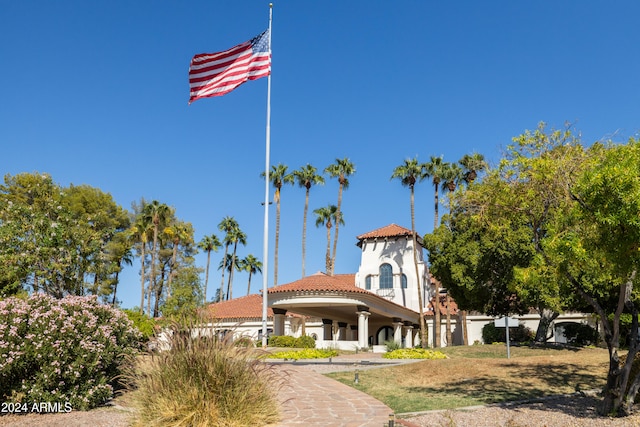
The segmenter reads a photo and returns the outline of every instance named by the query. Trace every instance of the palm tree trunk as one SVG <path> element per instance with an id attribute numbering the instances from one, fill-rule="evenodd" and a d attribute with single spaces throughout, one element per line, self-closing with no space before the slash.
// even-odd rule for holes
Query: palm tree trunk
<path id="1" fill-rule="evenodd" d="M 153 241 L 151 273 L 149 294 L 148 307 L 148 314 L 151 315 L 151 297 L 156 289 L 157 285 L 156 269 L 157 251 L 158 224 L 154 220 L 154 234 Z"/>
<path id="2" fill-rule="evenodd" d="M 435 189 L 435 193 L 434 214 L 434 230 L 436 229 L 438 225 L 439 213 L 439 208 L 438 210 L 439 204 L 439 198 L 438 185 L 434 184 Z"/>
<path id="3" fill-rule="evenodd" d="M 117 270 L 115 274 L 114 290 L 113 292 L 112 305 L 115 306 L 116 304 L 116 297 L 118 282 L 119 272 L 121 268 L 122 264 L 122 259 L 120 259 L 117 264 Z"/>
<path id="4" fill-rule="evenodd" d="M 336 216 L 336 229 L 334 233 L 333 252 L 331 256 L 331 270 L 329 274 L 332 275 L 334 274 L 335 263 L 337 247 L 339 228 L 341 217 L 341 201 L 342 199 L 343 185 L 340 181 L 339 190 L 337 207 Z"/>
<path id="5" fill-rule="evenodd" d="M 223 258 L 224 262 L 223 260 L 222 276 L 220 290 L 224 293 L 224 287 L 225 289 L 224 283 L 224 279 L 226 266 L 226 262 L 228 251 L 229 242 L 225 246 L 225 250 Z M 223 294 L 221 300 L 222 302 L 226 299 L 224 294 Z"/>
<path id="6" fill-rule="evenodd" d="M 208 253 L 206 269 L 205 281 L 204 294 L 204 299 L 203 303 L 206 304 L 207 289 L 208 285 L 209 276 L 210 258 L 211 250 L 208 250 L 207 253 Z"/>
<path id="7" fill-rule="evenodd" d="M 331 259 L 330 244 L 331 240 L 330 233 L 331 223 L 327 221 L 327 246 L 325 259 L 326 267 L 326 271 L 328 275 L 330 275 L 331 267 Z"/>
<path id="8" fill-rule="evenodd" d="M 448 292 L 447 291 L 446 300 L 446 308 L 447 312 L 446 317 L 446 332 L 447 346 L 451 346 L 453 345 L 452 340 L 451 319 L 450 312 L 450 296 Z"/>
<path id="9" fill-rule="evenodd" d="M 173 277 L 176 273 L 175 269 L 177 256 L 177 251 L 178 243 L 174 241 L 174 244 L 171 264 L 169 273 L 168 277 L 167 290 L 167 297 L 168 299 L 171 295 L 171 285 Z"/>
<path id="10" fill-rule="evenodd" d="M 247 296 L 250 295 L 250 289 L 251 281 L 252 273 L 251 275 L 251 270 L 249 270 L 248 286 L 247 291 Z"/>
<path id="11" fill-rule="evenodd" d="M 420 330 L 421 348 L 427 348 L 427 338 L 425 321 L 424 316 L 424 307 L 422 295 L 422 288 L 420 282 L 420 278 L 417 255 L 417 238 L 415 228 L 414 192 L 413 185 L 411 188 L 411 221 L 413 244 L 413 254 L 416 277 L 417 290 L 418 294 L 419 308 L 420 317 L 419 320 Z M 407 345 L 413 346 L 413 343 L 407 343 Z"/>
<path id="12" fill-rule="evenodd" d="M 233 299 L 232 294 L 232 284 L 235 267 L 236 252 L 237 246 L 237 240 L 234 244 L 234 247 L 232 255 L 232 259 L 230 268 L 228 284 L 227 291 L 227 300 L 229 300 Z"/>
<path id="13" fill-rule="evenodd" d="M 303 217 L 303 222 L 302 245 L 302 277 L 305 277 L 305 270 L 306 248 L 306 234 L 307 216 L 308 212 L 309 194 L 309 188 L 307 188 L 305 198 L 305 203 Z"/>
<path id="14" fill-rule="evenodd" d="M 466 309 L 461 311 L 462 323 L 463 343 L 466 346 L 470 345 L 469 344 L 468 336 L 467 321 L 467 313 Z"/>
<path id="15" fill-rule="evenodd" d="M 144 314 L 144 307 L 145 285 L 145 264 L 144 266 L 145 258 L 145 242 L 142 242 L 141 251 L 141 297 L 140 310 L 139 308 L 140 314 Z"/>

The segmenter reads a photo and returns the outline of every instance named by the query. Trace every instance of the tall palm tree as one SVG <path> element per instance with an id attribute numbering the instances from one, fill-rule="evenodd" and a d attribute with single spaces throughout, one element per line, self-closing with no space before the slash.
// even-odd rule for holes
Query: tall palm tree
<path id="1" fill-rule="evenodd" d="M 443 163 L 441 176 L 442 180 L 441 185 L 443 192 L 451 193 L 448 199 L 449 203 L 449 212 L 451 215 L 452 207 L 452 194 L 456 189 L 459 183 L 463 181 L 465 177 L 464 171 L 458 164 L 452 163 Z M 450 296 L 447 289 L 446 300 L 446 337 L 447 345 L 451 345 L 452 339 L 450 305 Z"/>
<path id="2" fill-rule="evenodd" d="M 225 237 L 222 239 L 225 245 L 225 249 L 223 257 L 223 260 L 227 258 L 228 250 L 229 246 L 231 242 L 228 238 L 229 234 L 233 232 L 234 229 L 239 228 L 238 222 L 232 217 L 226 216 L 222 220 L 218 225 L 219 230 L 225 233 Z M 225 269 L 222 269 L 222 273 L 220 291 L 224 295 L 224 287 Z"/>
<path id="3" fill-rule="evenodd" d="M 331 245 L 331 237 L 330 232 L 334 221 L 343 223 L 342 216 L 338 216 L 337 206 L 333 205 L 328 205 L 327 207 L 319 208 L 313 211 L 316 216 L 316 227 L 325 226 L 327 230 L 327 244 L 325 260 L 327 275 L 332 270 Z"/>
<path id="4" fill-rule="evenodd" d="M 191 223 L 180 221 L 173 221 L 169 226 L 165 228 L 164 232 L 169 239 L 172 245 L 172 255 L 170 265 L 170 269 L 168 277 L 167 289 L 168 293 L 167 297 L 171 297 L 171 286 L 173 278 L 178 274 L 177 255 L 179 246 L 184 245 L 182 246 L 193 244 L 193 227 Z"/>
<path id="5" fill-rule="evenodd" d="M 424 314 L 423 293 L 420 278 L 418 263 L 417 250 L 418 244 L 415 226 L 414 191 L 414 187 L 417 182 L 423 179 L 422 166 L 418 162 L 417 158 L 412 159 L 406 159 L 403 164 L 394 169 L 391 179 L 400 179 L 402 185 L 410 188 L 410 202 L 411 224 L 413 244 L 413 254 L 420 313 L 419 321 L 421 338 L 421 346 L 427 349 L 427 338 Z"/>
<path id="6" fill-rule="evenodd" d="M 456 190 L 457 186 L 464 180 L 465 175 L 463 170 L 458 164 L 452 163 L 444 163 L 443 165 L 441 177 L 442 179 L 441 185 L 441 189 L 445 192 L 452 193 Z M 449 210 L 451 213 L 451 195 L 449 198 Z"/>
<path id="7" fill-rule="evenodd" d="M 305 202 L 303 216 L 302 248 L 302 277 L 305 277 L 306 242 L 306 233 L 307 219 L 309 200 L 310 188 L 314 185 L 323 185 L 325 181 L 324 177 L 316 173 L 317 169 L 311 165 L 308 164 L 293 172 L 293 174 L 299 186 L 306 188 L 305 198 Z"/>
<path id="8" fill-rule="evenodd" d="M 153 292 L 157 287 L 156 266 L 156 262 L 158 258 L 158 233 L 161 226 L 172 213 L 172 209 L 167 205 L 156 200 L 154 200 L 150 203 L 145 205 L 143 209 L 143 213 L 151 222 L 153 226 L 153 241 L 152 250 L 151 273 L 149 298 L 147 302 L 148 310 L 148 314 L 151 315 L 151 296 Z"/>
<path id="9" fill-rule="evenodd" d="M 145 273 L 146 249 L 149 239 L 149 235 L 153 228 L 150 218 L 141 213 L 136 216 L 135 221 L 129 231 L 130 237 L 138 243 L 139 242 L 141 266 L 141 301 L 139 309 L 141 315 L 144 313 L 145 285 Z"/>
<path id="10" fill-rule="evenodd" d="M 430 161 L 422 165 L 423 167 L 423 176 L 426 178 L 431 178 L 432 185 L 434 186 L 434 231 L 437 227 L 439 219 L 439 190 L 445 163 L 442 157 L 431 156 Z M 435 297 L 433 305 L 434 313 L 434 347 L 440 347 L 441 339 L 441 324 L 440 301 L 440 295 L 439 282 L 434 280 L 435 290 Z"/>
<path id="11" fill-rule="evenodd" d="M 471 154 L 466 154 L 459 160 L 459 164 L 463 167 L 464 171 L 464 181 L 468 184 L 473 182 L 477 178 L 478 172 L 485 170 L 488 166 L 483 155 L 479 153 L 473 153 Z"/>
<path id="12" fill-rule="evenodd" d="M 325 168 L 324 172 L 329 174 L 330 177 L 338 179 L 339 185 L 336 218 L 341 218 L 342 214 L 341 206 L 342 202 L 342 194 L 343 190 L 348 188 L 349 184 L 348 177 L 355 173 L 355 165 L 347 158 L 342 159 L 336 159 L 335 163 L 330 165 Z M 328 274 L 333 275 L 335 267 L 335 263 L 339 230 L 339 226 L 342 221 L 336 221 L 333 245 L 333 252 L 331 256 L 331 270 Z"/>
<path id="13" fill-rule="evenodd" d="M 206 303 L 207 289 L 209 276 L 210 258 L 211 252 L 213 251 L 217 252 L 221 245 L 221 244 L 217 236 L 213 234 L 209 235 L 205 235 L 202 239 L 198 244 L 198 247 L 207 253 L 207 263 L 206 268 L 205 279 L 204 294 L 203 303 Z"/>
<path id="14" fill-rule="evenodd" d="M 231 257 L 231 263 L 227 287 L 227 300 L 232 299 L 232 285 L 234 272 L 237 268 L 236 264 L 237 262 L 236 252 L 238 243 L 246 245 L 247 241 L 247 237 L 245 233 L 241 231 L 239 227 L 238 227 L 233 230 L 225 237 L 225 241 L 228 241 L 229 243 L 233 243 L 233 251 Z"/>
<path id="15" fill-rule="evenodd" d="M 282 163 L 275 166 L 273 164 L 269 175 L 269 179 L 275 189 L 274 198 L 276 205 L 276 225 L 274 251 L 274 282 L 273 286 L 276 286 L 278 282 L 278 254 L 279 242 L 280 220 L 280 203 L 281 189 L 284 184 L 294 184 L 294 176 L 287 173 L 288 167 Z M 262 175 L 264 178 L 266 174 L 263 171 Z"/>
<path id="16" fill-rule="evenodd" d="M 218 266 L 218 270 L 222 270 L 224 272 L 225 271 L 229 273 L 229 275 L 231 274 L 232 266 L 232 254 L 228 253 L 220 260 L 220 262 Z M 224 292 L 224 288 L 223 286 L 221 293 L 220 291 L 221 297 L 220 301 L 223 301 L 228 299 Z M 232 267 L 234 268 L 238 268 L 237 265 L 236 267 Z"/>
<path id="17" fill-rule="evenodd" d="M 255 274 L 258 272 L 262 273 L 262 264 L 254 255 L 250 254 L 239 262 L 240 267 L 239 270 L 243 270 L 248 272 L 249 274 L 247 291 L 247 295 L 251 294 L 250 293 L 251 279 L 253 274 Z"/>
<path id="18" fill-rule="evenodd" d="M 439 216 L 438 214 L 439 202 L 439 190 L 440 184 L 442 180 L 442 175 L 444 167 L 443 164 L 444 164 L 442 156 L 439 157 L 431 156 L 430 161 L 422 165 L 423 167 L 423 178 L 431 178 L 432 183 L 434 187 L 435 194 L 434 213 L 434 231 L 436 227 L 437 228 Z"/>
<path id="19" fill-rule="evenodd" d="M 119 279 L 119 274 L 122 270 L 123 264 L 132 265 L 133 263 L 133 251 L 132 253 L 133 242 L 131 238 L 131 233 L 129 228 L 128 230 L 124 230 L 115 234 L 112 240 L 108 242 L 107 249 L 109 255 L 113 260 L 115 264 L 115 274 L 112 300 L 111 304 L 115 307 L 117 300 L 116 296 Z"/>

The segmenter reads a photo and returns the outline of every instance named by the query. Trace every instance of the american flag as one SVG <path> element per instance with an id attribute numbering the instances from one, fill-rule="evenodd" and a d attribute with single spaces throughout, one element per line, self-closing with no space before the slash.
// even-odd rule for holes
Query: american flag
<path id="1" fill-rule="evenodd" d="M 240 44 L 225 51 L 209 54 L 196 54 L 191 61 L 189 72 L 190 94 L 189 103 L 201 98 L 220 96 L 230 92 L 248 80 L 255 80 L 270 74 L 271 64 L 271 55 L 269 43 L 269 29 L 265 31 L 251 40 Z"/>

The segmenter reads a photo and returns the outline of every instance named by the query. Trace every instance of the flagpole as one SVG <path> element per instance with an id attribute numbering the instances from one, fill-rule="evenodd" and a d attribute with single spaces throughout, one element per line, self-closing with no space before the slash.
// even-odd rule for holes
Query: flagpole
<path id="1" fill-rule="evenodd" d="M 268 76 L 266 127 L 266 144 L 265 167 L 265 189 L 264 210 L 263 255 L 263 269 L 262 274 L 263 284 L 262 295 L 263 299 L 262 316 L 262 347 L 267 348 L 267 324 L 268 302 L 268 294 L 267 296 L 268 283 L 268 223 L 270 172 L 270 117 L 271 113 L 270 109 L 271 89 L 271 72 Z M 269 53 L 271 56 L 271 40 L 272 12 L 273 4 L 269 3 Z"/>

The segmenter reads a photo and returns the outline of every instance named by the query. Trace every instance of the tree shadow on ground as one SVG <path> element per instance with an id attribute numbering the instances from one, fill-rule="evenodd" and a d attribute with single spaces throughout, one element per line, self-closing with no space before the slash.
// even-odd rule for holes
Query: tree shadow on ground
<path id="1" fill-rule="evenodd" d="M 410 394 L 419 394 L 426 398 L 442 400 L 447 399 L 473 400 L 485 405 L 527 401 L 532 402 L 543 400 L 545 410 L 567 413 L 581 417 L 580 412 L 576 413 L 571 407 L 572 396 L 561 400 L 546 399 L 551 396 L 566 395 L 579 390 L 588 390 L 601 389 L 605 383 L 605 379 L 601 374 L 589 373 L 584 366 L 573 364 L 558 365 L 554 364 L 546 364 L 529 367 L 507 363 L 495 369 L 504 369 L 508 373 L 495 377 L 488 377 L 472 378 L 431 387 L 408 387 L 403 390 Z M 593 414 L 583 416 L 593 418 L 598 399 L 590 397 L 589 405 L 593 406 Z M 516 377 L 507 375 L 510 370 L 520 372 Z M 575 395 L 575 399 L 587 397 Z"/>

